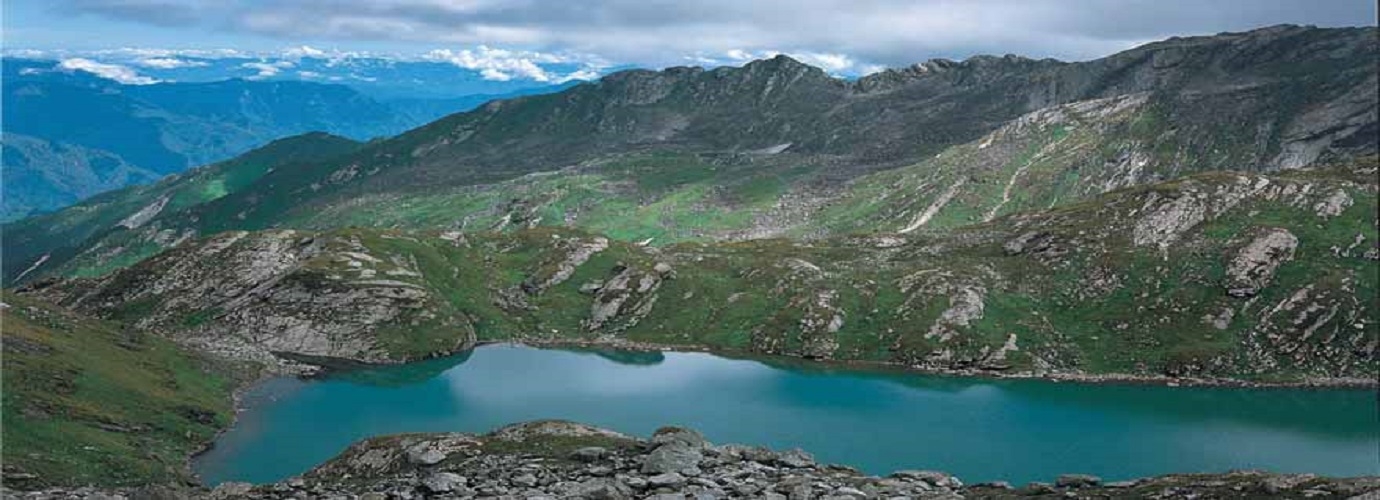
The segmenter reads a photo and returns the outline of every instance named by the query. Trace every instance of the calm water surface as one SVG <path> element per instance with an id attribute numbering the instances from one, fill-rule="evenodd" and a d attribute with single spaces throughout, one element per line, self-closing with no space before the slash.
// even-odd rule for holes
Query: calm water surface
<path id="1" fill-rule="evenodd" d="M 461 355 L 418 363 L 347 373 L 310 381 L 287 378 L 270 380 L 251 391 L 239 420 L 194 467 L 210 485 L 228 481 L 269 482 L 300 474 L 364 437 L 403 432 L 482 432 L 513 422 L 554 418 L 578 421 L 643 436 L 663 425 L 683 425 L 702 430 L 712 442 L 805 448 L 823 462 L 845 463 L 876 474 L 907 468 L 946 470 L 967 481 L 1047 481 L 1064 472 L 1092 473 L 1111 480 L 1174 472 L 1212 472 L 1248 468 L 1344 476 L 1380 474 L 1380 429 L 1375 392 L 1366 390 L 1260 390 L 1123 386 L 958 378 L 850 370 L 774 362 L 730 359 L 699 353 L 639 353 L 556 350 L 489 345 Z"/>

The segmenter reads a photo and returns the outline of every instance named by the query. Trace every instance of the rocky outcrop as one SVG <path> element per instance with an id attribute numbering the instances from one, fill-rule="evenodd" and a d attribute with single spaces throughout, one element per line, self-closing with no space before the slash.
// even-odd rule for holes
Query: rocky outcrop
<path id="1" fill-rule="evenodd" d="M 253 233 L 229 232 L 160 255 L 128 271 L 92 280 L 77 280 L 61 283 L 37 283 L 21 291 L 97 316 L 131 321 L 136 327 L 162 333 L 201 350 L 234 359 L 254 361 L 289 372 L 306 369 L 291 360 L 303 358 L 337 358 L 368 362 L 395 362 L 436 353 L 448 353 L 472 345 L 475 336 L 467 318 L 441 309 L 428 289 L 416 283 L 422 276 L 411 261 L 395 256 L 377 256 L 349 235 L 322 236 L 287 230 Z M 378 333 L 385 328 L 406 328 L 424 322 L 437 323 L 454 333 L 440 344 L 397 349 Z M 128 307 L 137 306 L 132 317 Z"/>
<path id="2" fill-rule="evenodd" d="M 1340 479 L 1255 472 L 1164 476 L 1108 483 L 1095 476 L 1076 474 L 1059 475 L 1052 483 L 1032 483 L 1019 489 L 1002 482 L 969 485 L 945 472 L 906 469 L 882 476 L 868 475 L 848 466 L 820 464 L 802 450 L 777 451 L 735 444 L 713 445 L 693 430 L 665 427 L 646 440 L 575 423 L 547 421 L 512 425 L 488 434 L 414 434 L 366 439 L 300 477 L 265 485 L 226 482 L 212 490 L 165 487 L 110 491 L 87 488 L 20 493 L 7 490 L 5 497 L 39 500 L 146 498 L 156 492 L 181 498 L 309 499 L 472 498 L 566 499 L 588 500 L 722 498 L 854 500 L 868 499 L 1139 498 L 1174 499 L 1223 498 L 1369 498 L 1380 493 L 1380 477 Z"/>
<path id="3" fill-rule="evenodd" d="M 1227 270 L 1227 293 L 1233 297 L 1244 298 L 1256 295 L 1260 289 L 1268 285 L 1280 265 L 1293 259 L 1295 251 L 1299 243 L 1298 238 L 1287 230 L 1276 228 L 1270 228 L 1246 245 L 1231 262 Z"/>

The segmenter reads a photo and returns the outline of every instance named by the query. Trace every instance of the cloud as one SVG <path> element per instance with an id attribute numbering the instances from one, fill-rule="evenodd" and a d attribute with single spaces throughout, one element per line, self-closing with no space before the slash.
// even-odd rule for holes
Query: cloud
<path id="1" fill-rule="evenodd" d="M 494 48 L 481 44 L 475 49 L 465 49 L 454 51 L 447 49 L 436 49 L 426 54 L 425 59 L 446 62 L 462 68 L 477 71 L 487 80 L 508 81 L 517 78 L 529 79 L 540 82 L 563 82 L 575 79 L 589 79 L 597 75 L 603 64 L 589 58 L 583 61 L 578 58 L 554 54 L 530 51 L 516 51 Z M 580 62 L 586 67 L 564 75 L 551 72 L 541 66 Z"/>
<path id="2" fill-rule="evenodd" d="M 135 60 L 135 64 L 146 67 L 158 69 L 174 69 L 196 67 L 204 67 L 209 65 L 208 63 L 201 61 L 181 59 L 172 57 L 154 57 Z"/>
<path id="3" fill-rule="evenodd" d="M 270 62 L 266 61 L 241 63 L 240 67 L 257 71 L 257 74 L 247 77 L 250 79 L 264 79 L 273 77 L 279 75 L 282 70 L 291 68 L 295 66 L 295 62 L 284 60 Z"/>
<path id="4" fill-rule="evenodd" d="M 60 69 L 71 71 L 81 71 L 89 73 L 124 84 L 137 85 L 144 85 L 158 83 L 157 79 L 141 75 L 131 68 L 122 65 L 102 63 L 84 58 L 69 58 L 61 61 L 58 65 Z"/>
<path id="5" fill-rule="evenodd" d="M 290 40 L 331 40 L 343 43 L 510 47 L 533 52 L 597 54 L 618 63 L 655 66 L 679 63 L 698 54 L 718 54 L 716 61 L 732 50 L 753 53 L 782 50 L 841 72 L 859 72 L 879 64 L 899 66 L 934 57 L 963 58 L 978 54 L 1019 53 L 1026 56 L 1080 60 L 1106 55 L 1144 41 L 1179 35 L 1239 31 L 1272 24 L 1374 25 L 1376 10 L 1373 0 L 1214 0 L 990 0 L 979 2 L 948 0 L 693 0 L 593 0 L 576 2 L 549 0 L 302 0 L 291 2 L 262 0 L 56 0 L 71 10 L 155 25 L 199 26 L 203 29 Z M 496 79 L 521 77 L 532 70 L 519 60 L 495 65 L 481 63 L 478 70 Z"/>

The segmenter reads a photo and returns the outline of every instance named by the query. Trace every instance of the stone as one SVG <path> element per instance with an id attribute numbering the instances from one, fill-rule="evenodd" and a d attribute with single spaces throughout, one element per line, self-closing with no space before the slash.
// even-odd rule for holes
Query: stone
<path id="1" fill-rule="evenodd" d="M 253 489 L 254 485 L 249 483 L 241 482 L 226 482 L 218 485 L 211 491 L 211 499 L 226 499 L 242 497 L 246 495 Z"/>
<path id="2" fill-rule="evenodd" d="M 666 487 L 676 488 L 686 484 L 686 479 L 683 475 L 673 472 L 651 476 L 646 479 L 648 484 L 653 488 Z"/>
<path id="3" fill-rule="evenodd" d="M 961 481 L 949 474 L 943 472 L 923 470 L 902 470 L 892 473 L 892 477 L 917 481 L 923 481 L 931 485 L 936 486 L 953 488 L 962 487 Z"/>
<path id="4" fill-rule="evenodd" d="M 704 457 L 699 450 L 683 444 L 661 445 L 648 454 L 641 468 L 642 473 L 657 474 L 675 472 L 682 472 L 688 470 L 697 470 L 699 462 Z"/>
<path id="5" fill-rule="evenodd" d="M 435 449 L 422 449 L 420 450 L 410 451 L 407 456 L 409 462 L 420 465 L 433 465 L 445 460 L 447 454 Z"/>
<path id="6" fill-rule="evenodd" d="M 521 474 L 511 479 L 513 485 L 530 488 L 536 486 L 538 482 L 537 478 L 533 475 L 529 473 L 527 474 Z"/>
<path id="7" fill-rule="evenodd" d="M 1078 488 L 1092 486 L 1098 486 L 1101 482 L 1101 478 L 1092 475 L 1082 474 L 1064 474 L 1057 477 L 1055 485 L 1062 488 Z"/>
<path id="8" fill-rule="evenodd" d="M 832 494 L 837 497 L 857 499 L 866 498 L 869 496 L 864 492 L 855 488 L 847 487 L 842 487 L 835 490 Z"/>
<path id="9" fill-rule="evenodd" d="M 668 444 L 679 443 L 687 446 L 693 448 L 701 449 L 707 447 L 709 444 L 702 434 L 695 430 L 678 427 L 662 427 L 654 432 L 651 442 L 654 447 Z"/>
<path id="10" fill-rule="evenodd" d="M 609 454 L 608 450 L 601 447 L 582 447 L 572 452 L 570 456 L 573 459 L 582 462 L 590 463 L 600 460 Z"/>
<path id="11" fill-rule="evenodd" d="M 426 476 L 421 483 L 424 488 L 435 493 L 442 493 L 451 492 L 464 487 L 467 483 L 467 478 L 451 472 L 436 472 Z"/>
<path id="12" fill-rule="evenodd" d="M 815 461 L 813 456 L 806 452 L 797 448 L 779 454 L 776 458 L 776 463 L 783 466 L 795 468 L 805 468 L 815 466 Z"/>

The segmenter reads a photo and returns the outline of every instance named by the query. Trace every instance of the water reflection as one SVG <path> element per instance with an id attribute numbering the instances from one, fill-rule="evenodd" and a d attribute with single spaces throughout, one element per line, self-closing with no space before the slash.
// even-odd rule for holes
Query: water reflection
<path id="1" fill-rule="evenodd" d="M 698 428 L 715 441 L 807 448 L 823 461 L 852 464 L 875 474 L 906 467 L 948 470 L 967 480 L 1047 481 L 1062 472 L 1087 472 L 1115 479 L 1162 473 L 1253 468 L 1346 475 L 1378 473 L 1375 396 L 1367 391 L 1243 390 L 1086 385 L 956 378 L 724 358 L 702 353 L 625 353 L 590 350 L 546 350 L 495 344 L 452 358 L 338 374 L 317 381 L 275 380 L 251 391 L 251 409 L 195 466 L 210 483 L 227 480 L 271 481 L 302 472 L 366 436 L 403 432 L 455 431 L 480 432 L 511 422 L 545 418 L 572 419 L 644 436 L 660 425 L 680 424 Z"/>

